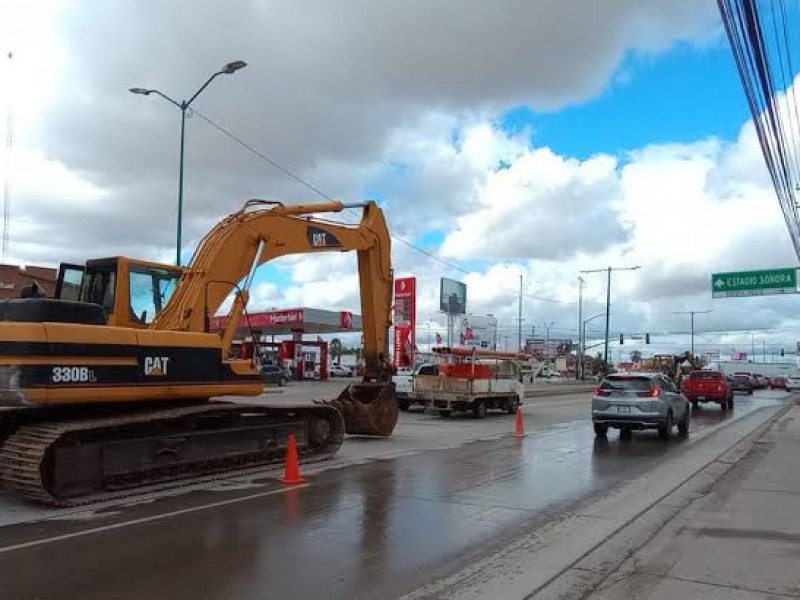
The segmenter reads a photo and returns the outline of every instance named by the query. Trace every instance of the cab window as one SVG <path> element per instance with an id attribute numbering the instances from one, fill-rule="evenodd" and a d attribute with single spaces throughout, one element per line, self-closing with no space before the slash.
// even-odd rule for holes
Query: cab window
<path id="1" fill-rule="evenodd" d="M 83 287 L 81 291 L 81 296 L 85 301 L 101 305 L 105 309 L 110 312 L 114 311 L 116 272 L 113 270 L 98 270 L 88 273 L 83 282 Z"/>
<path id="2" fill-rule="evenodd" d="M 132 316 L 143 323 L 148 324 L 152 322 L 157 314 L 161 311 L 175 290 L 180 273 L 161 268 L 154 268 L 132 265 L 129 272 L 131 310 Z"/>

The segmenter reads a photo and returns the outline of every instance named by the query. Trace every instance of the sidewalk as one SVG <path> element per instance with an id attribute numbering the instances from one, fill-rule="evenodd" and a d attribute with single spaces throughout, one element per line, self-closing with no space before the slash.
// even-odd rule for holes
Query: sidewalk
<path id="1" fill-rule="evenodd" d="M 697 499 L 683 510 L 646 544 L 620 565 L 589 598 L 596 599 L 727 599 L 800 598 L 800 406 L 795 405 L 774 423 L 743 457 L 715 484 L 710 493 Z"/>

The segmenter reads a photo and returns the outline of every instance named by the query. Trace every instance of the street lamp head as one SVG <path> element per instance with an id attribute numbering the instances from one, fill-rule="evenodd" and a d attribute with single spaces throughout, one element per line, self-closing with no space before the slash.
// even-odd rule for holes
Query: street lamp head
<path id="1" fill-rule="evenodd" d="M 222 72 L 227 74 L 231 74 L 238 70 L 239 70 L 247 66 L 246 62 L 242 60 L 237 60 L 227 64 L 222 68 Z"/>
<path id="2" fill-rule="evenodd" d="M 153 90 L 135 87 L 133 88 L 128 88 L 131 93 L 142 95 L 149 95 L 152 91 Z"/>

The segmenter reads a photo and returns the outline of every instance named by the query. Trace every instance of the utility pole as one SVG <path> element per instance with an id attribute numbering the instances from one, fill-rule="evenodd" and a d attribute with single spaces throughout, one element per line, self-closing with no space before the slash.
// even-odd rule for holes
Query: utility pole
<path id="1" fill-rule="evenodd" d="M 762 359 L 763 363 L 766 363 L 766 344 L 765 340 L 762 340 Z"/>
<path id="2" fill-rule="evenodd" d="M 750 336 L 751 334 L 751 351 L 752 361 L 755 362 L 755 356 L 756 358 L 755 352 L 754 339 L 754 335 L 751 331 Z"/>
<path id="3" fill-rule="evenodd" d="M 714 311 L 711 310 L 707 310 L 705 311 L 681 311 L 673 312 L 673 314 L 689 314 L 691 318 L 690 320 L 691 326 L 691 354 L 693 358 L 695 354 L 694 351 L 694 314 L 706 314 Z"/>
<path id="4" fill-rule="evenodd" d="M 610 312 L 611 282 L 611 272 L 617 270 L 636 270 L 642 267 L 638 265 L 633 267 L 614 267 L 610 266 L 605 269 L 583 270 L 579 272 L 583 274 L 588 273 L 607 272 L 607 287 L 606 310 L 605 330 L 604 353 L 604 362 L 607 367 L 608 363 L 609 328 Z"/>
<path id="5" fill-rule="evenodd" d="M 545 347 L 545 361 L 549 370 L 549 331 L 553 324 L 552 320 L 549 324 L 545 324 L 544 326 L 546 330 Z"/>
<path id="6" fill-rule="evenodd" d="M 583 278 L 579 276 L 578 278 L 579 286 L 579 300 L 578 323 L 578 349 L 576 365 L 576 380 L 580 379 L 580 375 L 582 364 L 582 333 L 581 329 L 582 321 L 582 291 L 584 282 Z"/>

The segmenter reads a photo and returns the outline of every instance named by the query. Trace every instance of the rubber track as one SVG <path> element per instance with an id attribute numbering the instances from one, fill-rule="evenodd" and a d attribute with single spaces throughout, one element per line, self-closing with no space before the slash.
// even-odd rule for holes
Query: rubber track
<path id="1" fill-rule="evenodd" d="M 206 460 L 194 465 L 166 466 L 140 478 L 137 486 L 111 492 L 105 491 L 69 499 L 56 498 L 47 491 L 41 478 L 40 466 L 50 448 L 65 434 L 96 429 L 105 429 L 166 419 L 171 420 L 206 413 L 255 410 L 263 414 L 271 412 L 280 417 L 295 413 L 320 413 L 320 406 L 273 407 L 228 403 L 209 403 L 204 405 L 137 413 L 116 417 L 75 420 L 22 426 L 7 439 L 0 450 L 0 484 L 17 495 L 52 506 L 71 507 L 127 498 L 148 492 L 153 485 L 163 482 L 189 485 L 212 474 L 220 474 L 219 480 L 230 475 L 230 471 L 246 467 L 280 464 L 284 459 L 284 454 L 267 459 L 261 454 L 229 459 Z M 305 464 L 327 460 L 339 450 L 344 438 L 344 424 L 337 410 L 329 408 L 337 417 L 328 420 L 331 424 L 330 443 L 319 449 L 297 448 Z"/>

